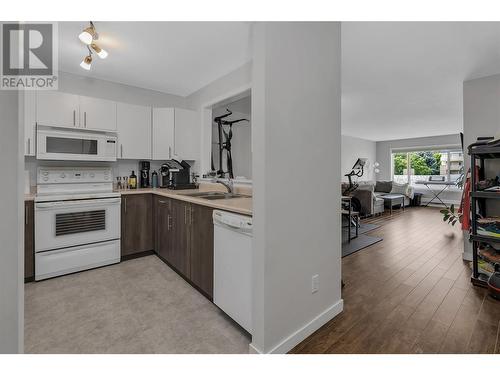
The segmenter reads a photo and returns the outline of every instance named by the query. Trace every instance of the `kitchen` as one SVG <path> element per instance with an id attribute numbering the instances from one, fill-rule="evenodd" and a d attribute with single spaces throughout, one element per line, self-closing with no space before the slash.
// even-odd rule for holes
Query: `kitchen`
<path id="1" fill-rule="evenodd" d="M 25 330 L 26 352 L 76 353 L 81 352 L 229 352 L 247 352 L 251 331 L 251 269 L 252 195 L 251 180 L 241 177 L 227 179 L 227 165 L 220 164 L 220 174 L 199 167 L 210 155 L 201 155 L 202 122 L 199 111 L 187 108 L 181 97 L 171 100 L 170 95 L 90 77 L 83 77 L 76 73 L 59 72 L 59 91 L 24 91 L 20 96 L 20 126 L 24 126 L 25 168 L 25 272 L 26 287 Z M 72 280 L 80 280 L 73 291 L 80 294 L 111 278 L 115 268 L 123 266 L 131 274 L 127 284 L 145 267 L 155 269 L 158 287 L 168 278 L 175 280 L 176 288 L 168 284 L 165 289 L 174 294 L 177 287 L 209 311 L 192 311 L 194 307 L 179 300 L 175 307 L 157 297 L 154 303 L 164 304 L 162 313 L 152 317 L 146 326 L 153 328 L 149 337 L 130 338 L 136 328 L 132 323 L 148 313 L 145 303 L 133 308 L 123 298 L 123 284 L 106 290 L 109 300 L 100 300 L 90 310 L 85 307 L 88 301 L 65 299 L 64 290 Z M 110 342 L 103 332 L 116 325 L 115 315 L 122 304 L 129 317 L 119 327 L 120 339 Z M 191 322 L 201 320 L 213 327 L 221 327 L 218 332 L 200 330 L 198 335 L 182 335 Z M 80 43 L 77 30 L 83 23 L 60 23 L 61 40 L 72 30 L 72 44 Z M 154 336 L 174 317 L 176 321 L 175 335 Z M 97 335 L 90 346 L 84 346 L 85 340 L 74 340 L 74 331 Z M 150 282 L 145 280 L 147 287 L 139 288 L 131 297 L 147 296 L 151 305 Z M 111 317 L 95 321 L 95 312 L 109 311 Z M 177 101 L 184 108 L 158 106 Z M 235 134 L 236 141 L 250 144 L 250 136 L 240 140 Z M 230 250 L 235 247 L 242 253 L 236 256 Z M 108 57 L 94 65 L 111 62 Z M 225 98 L 224 105 L 230 107 L 231 99 Z M 92 285 L 85 284 L 88 277 L 93 277 Z M 46 332 L 57 332 L 56 338 Z M 238 172 L 238 161 L 233 168 Z M 232 152 L 238 155 L 238 146 Z M 125 96 L 128 102 L 120 101 Z"/>
<path id="2" fill-rule="evenodd" d="M 93 22 L 75 22 L 53 22 L 58 48 L 52 67 L 57 74 L 57 90 L 0 90 L 2 167 L 6 181 L 0 196 L 4 213 L 0 233 L 5 251 L 0 267 L 0 284 L 5 291 L 0 308 L 8 319 L 0 320 L 4 352 L 143 353 L 286 353 L 343 310 L 340 289 L 340 220 L 336 212 L 338 166 L 331 160 L 339 160 L 340 102 L 339 69 L 340 23 L 159 22 Z M 198 189 L 139 188 L 149 163 L 149 185 L 198 183 Z M 311 184 L 302 172 L 312 169 L 322 172 L 324 184 Z M 78 37 L 88 28 L 91 34 L 98 34 L 97 43 L 86 44 Z M 38 24 L 3 23 L 1 27 L 36 28 Z M 233 177 L 233 187 L 226 178 L 214 184 L 221 171 Z M 279 51 L 269 47 L 271 42 L 281 45 Z M 304 140 L 308 140 L 311 153 L 304 150 Z M 321 60 L 305 58 L 319 53 Z M 237 282 L 217 282 L 235 277 Z M 212 244 L 213 252 L 202 252 Z M 225 291 L 218 301 L 217 290 Z M 232 214 L 246 218 L 233 220 Z"/>

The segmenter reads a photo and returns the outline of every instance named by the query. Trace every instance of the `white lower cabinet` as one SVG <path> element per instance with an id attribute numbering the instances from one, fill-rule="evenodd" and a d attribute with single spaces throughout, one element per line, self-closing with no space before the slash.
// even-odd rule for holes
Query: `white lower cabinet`
<path id="1" fill-rule="evenodd" d="M 151 107 L 133 105 L 121 103 L 117 103 L 117 123 L 118 139 L 117 158 L 124 159 L 151 159 Z"/>

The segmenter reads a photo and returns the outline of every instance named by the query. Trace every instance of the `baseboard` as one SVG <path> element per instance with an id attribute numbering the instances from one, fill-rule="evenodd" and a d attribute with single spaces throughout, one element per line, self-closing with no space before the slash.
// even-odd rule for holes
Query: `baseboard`
<path id="1" fill-rule="evenodd" d="M 149 250 L 141 252 L 122 256 L 121 257 L 120 261 L 125 261 L 130 260 L 155 254 L 155 251 L 153 250 Z"/>
<path id="2" fill-rule="evenodd" d="M 296 346 L 329 321 L 343 311 L 343 301 L 342 299 L 331 306 L 301 328 L 286 338 L 280 343 L 268 352 L 268 354 L 286 354 Z M 262 354 L 264 353 L 252 344 L 249 344 L 249 353 L 254 354 Z"/>
<path id="3" fill-rule="evenodd" d="M 251 343 L 249 345 L 249 354 L 263 354 L 262 352 Z"/>
<path id="4" fill-rule="evenodd" d="M 473 257 L 472 253 L 468 252 L 465 252 L 465 250 L 462 254 L 462 259 L 466 261 L 473 261 Z"/>

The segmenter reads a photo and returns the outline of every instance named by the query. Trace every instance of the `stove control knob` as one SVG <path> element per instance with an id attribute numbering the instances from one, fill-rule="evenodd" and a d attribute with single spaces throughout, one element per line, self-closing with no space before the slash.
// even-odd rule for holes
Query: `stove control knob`
<path id="1" fill-rule="evenodd" d="M 60 177 L 64 179 L 66 177 L 65 173 L 61 173 L 60 176 Z"/>
<path id="2" fill-rule="evenodd" d="M 90 178 L 94 178 L 95 177 L 94 173 L 91 173 L 89 174 Z"/>
<path id="3" fill-rule="evenodd" d="M 48 181 L 48 177 L 43 177 L 43 181 Z"/>
<path id="4" fill-rule="evenodd" d="M 44 176 L 48 176 L 49 172 L 47 171 L 43 171 L 42 174 Z"/>

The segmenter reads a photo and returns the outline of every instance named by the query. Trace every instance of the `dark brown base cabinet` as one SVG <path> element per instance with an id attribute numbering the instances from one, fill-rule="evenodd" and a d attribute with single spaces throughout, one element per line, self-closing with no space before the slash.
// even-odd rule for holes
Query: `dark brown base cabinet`
<path id="1" fill-rule="evenodd" d="M 26 282 L 34 280 L 34 201 L 25 201 L 25 215 L 24 236 L 24 240 L 25 258 L 24 262 L 25 268 L 25 280 Z"/>
<path id="2" fill-rule="evenodd" d="M 153 224 L 153 203 L 151 194 L 129 194 L 122 196 L 121 213 L 121 256 L 126 257 L 152 250 L 154 249 Z"/>
<path id="3" fill-rule="evenodd" d="M 155 233 L 155 248 L 158 255 L 183 276 L 210 298 L 213 298 L 213 234 L 212 213 L 213 209 L 179 200 L 160 197 L 154 197 Z"/>

